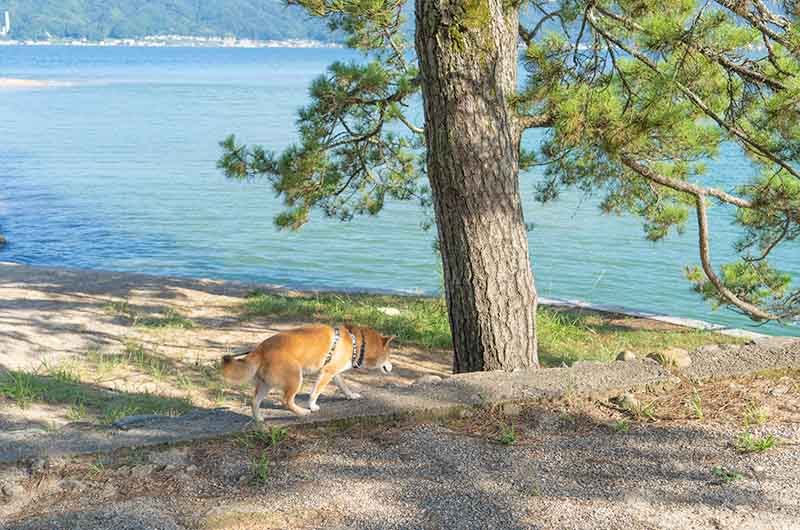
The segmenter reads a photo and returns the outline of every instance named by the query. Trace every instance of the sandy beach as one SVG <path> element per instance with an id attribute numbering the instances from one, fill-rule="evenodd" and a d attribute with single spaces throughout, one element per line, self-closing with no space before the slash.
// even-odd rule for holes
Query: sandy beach
<path id="1" fill-rule="evenodd" d="M 43 88 L 51 86 L 53 83 L 49 81 L 24 79 L 10 78 L 0 78 L 0 89 L 32 88 Z"/>

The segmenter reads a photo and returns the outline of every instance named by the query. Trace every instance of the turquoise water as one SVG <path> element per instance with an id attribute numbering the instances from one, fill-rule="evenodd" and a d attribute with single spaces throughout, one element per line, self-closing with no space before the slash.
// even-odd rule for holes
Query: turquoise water
<path id="1" fill-rule="evenodd" d="M 271 221 L 281 205 L 267 185 L 228 183 L 214 166 L 219 154 L 218 141 L 232 131 L 245 141 L 280 150 L 294 138 L 295 109 L 306 101 L 308 83 L 332 61 L 355 56 L 344 50 L 262 49 L 1 47 L 0 76 L 62 81 L 48 88 L 0 90 L 0 230 L 11 243 L 0 251 L 0 260 L 47 266 L 59 266 L 258 281 L 302 288 L 382 289 L 432 293 L 440 288 L 439 266 L 432 248 L 433 233 L 420 231 L 421 212 L 415 204 L 390 203 L 378 217 L 346 223 L 318 218 L 297 233 L 277 232 Z M 522 176 L 526 218 L 535 225 L 529 239 L 538 289 L 545 296 L 622 305 L 738 326 L 751 326 L 749 321 L 729 311 L 712 312 L 683 279 L 682 266 L 698 261 L 694 228 L 655 245 L 643 239 L 640 224 L 634 219 L 600 216 L 596 199 L 573 193 L 546 207 L 533 202 L 533 186 L 540 174 L 534 172 Z M 727 189 L 754 170 L 732 148 L 712 168 L 712 174 Z M 714 211 L 713 257 L 718 263 L 732 255 L 731 243 L 736 237 L 728 216 Z M 777 254 L 785 268 L 800 277 L 797 244 Z M 760 331 L 786 333 L 788 329 L 770 325 Z M 537 142 L 533 133 L 525 141 Z"/>

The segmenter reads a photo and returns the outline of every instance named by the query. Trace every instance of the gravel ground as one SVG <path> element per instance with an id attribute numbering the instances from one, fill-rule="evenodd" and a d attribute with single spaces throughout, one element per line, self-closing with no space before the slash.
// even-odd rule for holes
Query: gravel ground
<path id="1" fill-rule="evenodd" d="M 704 420 L 691 419 L 685 403 L 686 388 L 667 394 L 636 396 L 659 404 L 656 421 L 628 417 L 608 403 L 564 402 L 524 409 L 513 421 L 489 412 L 444 423 L 330 427 L 290 433 L 289 438 L 273 447 L 268 437 L 198 443 L 165 451 L 116 454 L 103 464 L 87 460 L 35 465 L 35 471 L 6 468 L 6 477 L 15 474 L 29 492 L 0 506 L 0 512 L 13 530 L 94 529 L 149 530 L 195 528 L 218 529 L 535 529 L 800 529 L 800 371 L 787 376 L 709 383 L 696 389 L 704 402 Z M 755 436 L 777 435 L 782 443 L 763 453 L 740 454 L 732 444 L 757 405 L 766 413 L 767 422 L 746 428 Z M 257 482 L 253 465 L 262 454 L 269 458 L 267 480 Z"/>

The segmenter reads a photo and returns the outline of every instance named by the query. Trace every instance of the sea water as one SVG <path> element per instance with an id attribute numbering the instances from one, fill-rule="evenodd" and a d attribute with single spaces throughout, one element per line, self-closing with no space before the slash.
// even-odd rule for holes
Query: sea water
<path id="1" fill-rule="evenodd" d="M 414 203 L 389 202 L 380 215 L 344 223 L 317 215 L 299 232 L 277 231 L 272 221 L 282 206 L 267 182 L 228 183 L 214 164 L 221 154 L 218 142 L 231 132 L 243 141 L 278 150 L 296 140 L 296 109 L 308 101 L 307 87 L 332 61 L 358 59 L 351 51 L 335 49 L 114 48 L 112 47 L 0 47 L 0 77 L 50 80 L 48 88 L 0 89 L 0 231 L 10 243 L 0 251 L 0 260 L 39 265 L 244 280 L 305 288 L 322 288 L 435 293 L 441 289 L 441 272 L 433 246 L 434 233 L 420 230 L 423 213 Z M 538 290 L 544 296 L 619 305 L 774 333 L 800 332 L 775 325 L 756 327 L 749 320 L 726 310 L 712 311 L 684 278 L 682 267 L 699 262 L 693 217 L 684 233 L 654 244 L 644 239 L 640 221 L 630 217 L 601 216 L 598 198 L 570 191 L 558 202 L 542 206 L 534 201 L 534 185 L 543 175 L 540 168 L 520 176 L 526 220 L 531 223 L 530 249 Z M 710 182 L 729 190 L 756 171 L 733 146 L 725 146 L 719 160 L 709 165 Z M 739 235 L 728 211 L 712 208 L 712 257 L 717 265 L 733 258 L 732 244 Z M 799 245 L 791 244 L 775 254 L 784 269 L 800 278 Z M 524 142 L 535 146 L 541 132 L 527 132 Z M 414 109 L 412 118 L 420 124 L 422 111 Z"/>

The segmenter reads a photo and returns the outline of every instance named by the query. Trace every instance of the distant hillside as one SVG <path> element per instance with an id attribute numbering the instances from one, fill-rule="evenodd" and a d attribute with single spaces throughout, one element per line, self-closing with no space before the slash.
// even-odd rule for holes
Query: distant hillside
<path id="1" fill-rule="evenodd" d="M 324 21 L 308 16 L 302 8 L 286 6 L 282 0 L 0 0 L 0 12 L 7 10 L 11 12 L 12 28 L 10 37 L 15 39 L 84 38 L 95 40 L 106 38 L 133 38 L 151 35 L 232 36 L 262 40 L 309 39 L 325 42 L 342 41 L 342 36 L 331 33 Z M 404 8 L 407 20 L 404 31 L 413 32 L 413 0 L 409 0 Z M 529 9 L 523 11 L 521 19 L 526 25 L 538 19 L 538 14 Z"/>
<path id="2" fill-rule="evenodd" d="M 308 17 L 301 8 L 287 6 L 280 0 L 22 0 L 0 0 L 0 11 L 10 10 L 12 21 L 11 39 L 28 39 L 52 37 L 59 38 L 85 38 L 96 40 L 108 37 L 125 38 L 172 34 L 203 36 L 233 36 L 264 40 L 311 39 L 329 42 L 336 39 L 323 22 Z"/>

